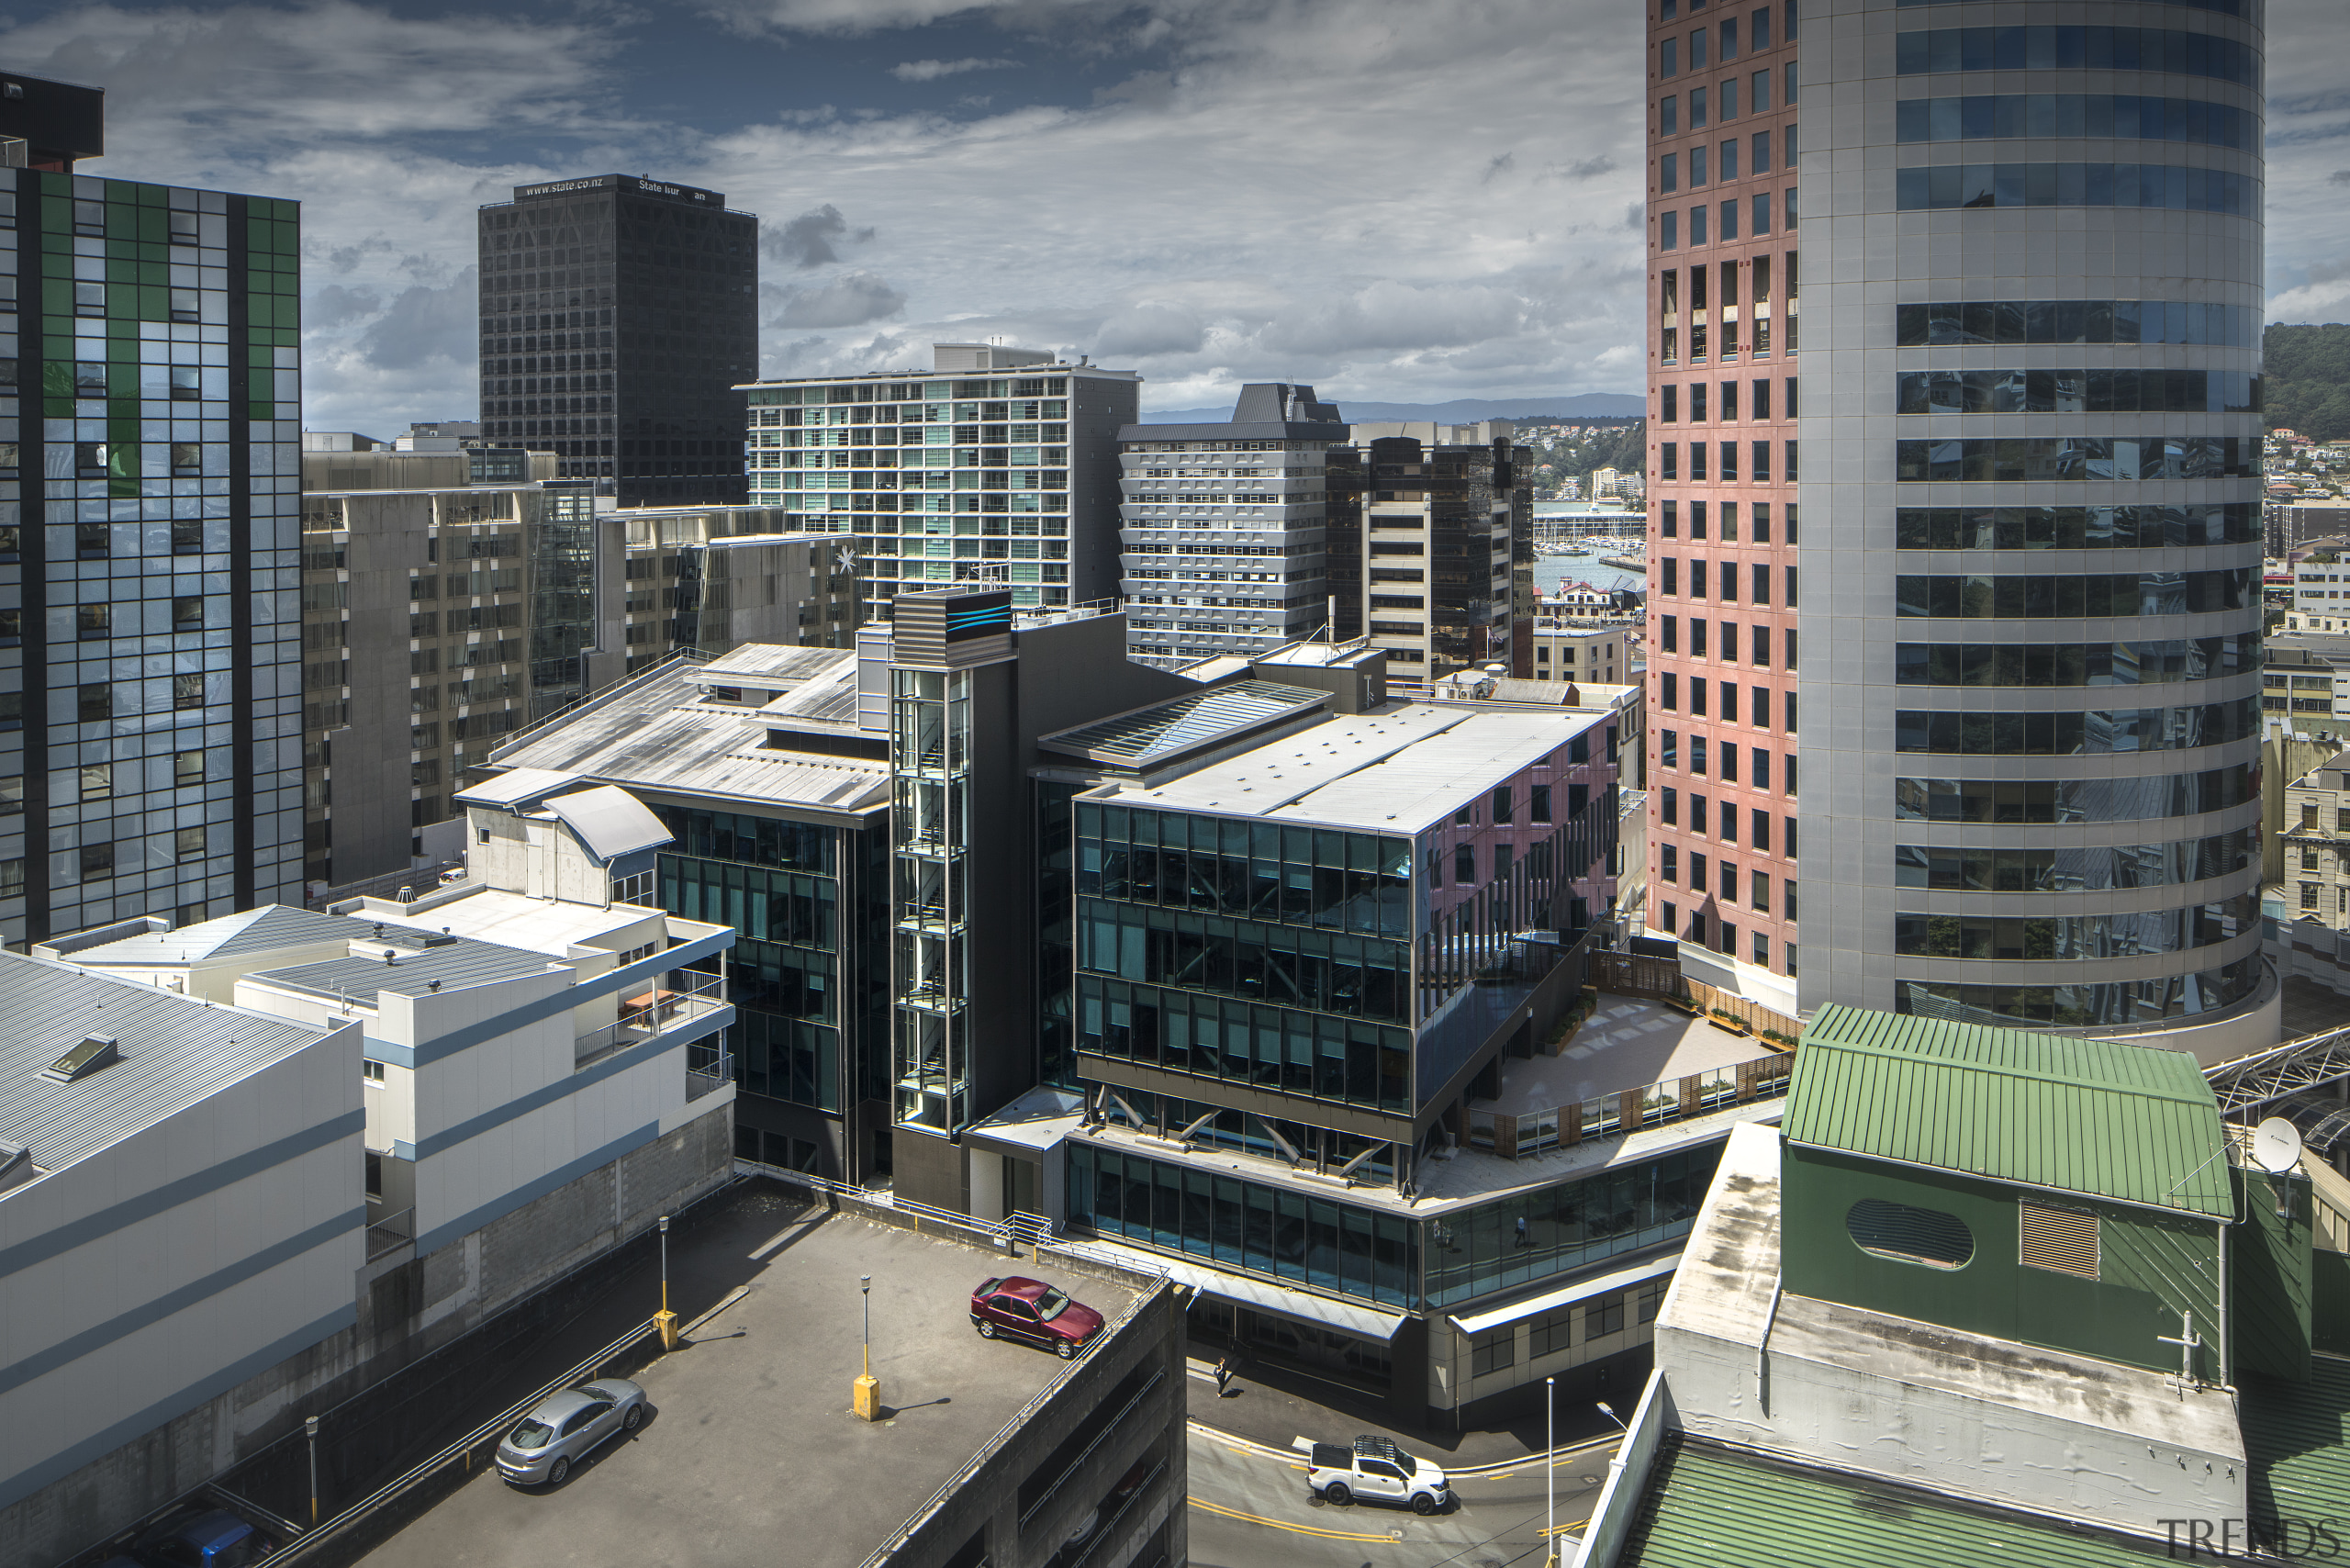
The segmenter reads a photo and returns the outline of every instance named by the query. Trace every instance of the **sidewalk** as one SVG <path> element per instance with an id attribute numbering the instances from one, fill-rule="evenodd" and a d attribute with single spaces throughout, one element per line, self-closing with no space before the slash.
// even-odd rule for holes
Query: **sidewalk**
<path id="1" fill-rule="evenodd" d="M 1381 1435 L 1451 1468 L 1504 1462 L 1542 1451 L 1544 1434 L 1540 1412 L 1502 1429 L 1460 1431 L 1394 1424 L 1384 1406 L 1344 1388 L 1280 1369 L 1242 1361 L 1225 1396 L 1219 1396 L 1213 1376 L 1214 1358 L 1192 1357 L 1189 1364 L 1189 1417 L 1201 1425 L 1264 1445 L 1287 1450 L 1300 1435 L 1325 1441 L 1349 1441 L 1360 1435 Z M 1593 1409 L 1572 1413 L 1562 1406 L 1558 1414 L 1557 1439 L 1561 1448 L 1615 1434 L 1616 1429 Z"/>

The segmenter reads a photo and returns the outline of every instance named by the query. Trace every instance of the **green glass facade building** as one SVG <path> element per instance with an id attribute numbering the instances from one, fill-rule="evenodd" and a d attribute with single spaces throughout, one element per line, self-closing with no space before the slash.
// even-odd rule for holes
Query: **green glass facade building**
<path id="1" fill-rule="evenodd" d="M 299 210 L 289 201 L 52 172 L 0 169 L 0 935 L 12 946 L 136 915 L 185 919 L 300 897 L 302 841 L 299 553 Z"/>

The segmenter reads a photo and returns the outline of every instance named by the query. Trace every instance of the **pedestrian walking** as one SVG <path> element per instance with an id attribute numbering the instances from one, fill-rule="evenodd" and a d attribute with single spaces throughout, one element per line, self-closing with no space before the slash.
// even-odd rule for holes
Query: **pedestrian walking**
<path id="1" fill-rule="evenodd" d="M 1214 1370 L 1214 1374 L 1218 1389 L 1220 1397 L 1228 1396 L 1228 1384 L 1233 1375 L 1232 1358 L 1227 1354 L 1217 1362 Z"/>
<path id="2" fill-rule="evenodd" d="M 1530 1239 L 1528 1218 L 1521 1215 L 1516 1220 L 1516 1245 L 1522 1248 L 1530 1246 Z"/>

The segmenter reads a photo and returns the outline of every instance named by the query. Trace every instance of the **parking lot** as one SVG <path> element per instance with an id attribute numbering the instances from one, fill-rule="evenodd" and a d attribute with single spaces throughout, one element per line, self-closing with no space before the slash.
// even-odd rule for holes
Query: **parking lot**
<path id="1" fill-rule="evenodd" d="M 583 1460 L 561 1486 L 520 1491 L 485 1468 L 362 1559 L 372 1568 L 443 1568 L 453 1562 L 733 1566 L 747 1562 L 855 1565 L 934 1495 L 1064 1364 L 1046 1350 L 981 1339 L 969 1326 L 969 1292 L 989 1274 L 1035 1270 L 987 1251 L 836 1214 L 785 1223 L 772 1208 L 733 1214 L 695 1229 L 692 1259 L 671 1261 L 704 1273 L 724 1262 L 747 1272 L 740 1297 L 718 1308 L 683 1347 L 636 1373 L 651 1406 L 644 1424 Z M 850 1414 L 852 1383 L 860 1368 L 860 1274 L 871 1274 L 872 1358 L 887 1418 L 869 1425 Z M 1038 1270 L 1113 1319 L 1131 1303 L 1129 1293 L 1094 1277 L 1062 1277 Z"/>

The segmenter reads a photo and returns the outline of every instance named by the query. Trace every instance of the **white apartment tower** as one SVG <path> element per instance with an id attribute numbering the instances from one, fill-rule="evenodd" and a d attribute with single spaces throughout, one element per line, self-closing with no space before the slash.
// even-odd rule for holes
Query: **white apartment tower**
<path id="1" fill-rule="evenodd" d="M 932 369 L 747 383 L 744 464 L 752 505 L 783 508 L 789 530 L 849 535 L 867 619 L 890 619 L 894 595 L 969 582 L 1002 583 L 1021 608 L 1058 608 L 1115 597 L 1119 572 L 1119 431 L 1137 419 L 1140 376 L 1000 345 L 935 343 Z"/>
<path id="2" fill-rule="evenodd" d="M 1311 386 L 1250 383 L 1243 387 L 1230 421 L 1221 424 L 1136 424 L 1121 431 L 1124 590 L 1128 602 L 1129 657 L 1169 669 L 1218 656 L 1254 657 L 1316 634 L 1330 618 L 1325 477 L 1328 452 L 1349 438 L 1337 407 L 1318 401 Z"/>

